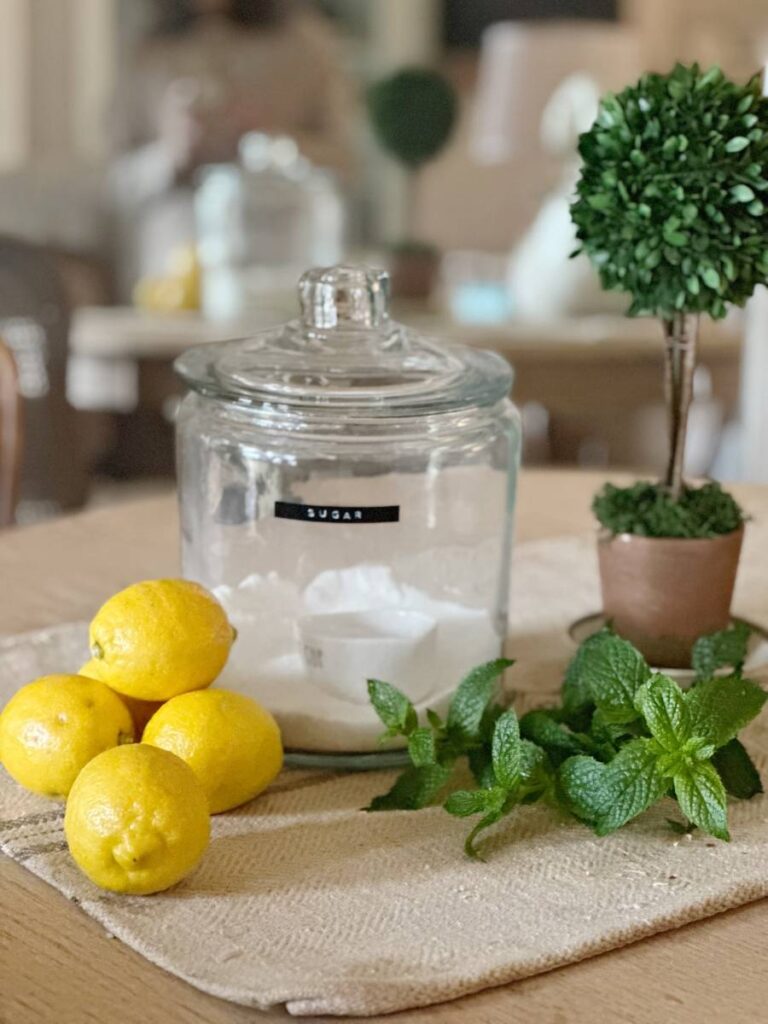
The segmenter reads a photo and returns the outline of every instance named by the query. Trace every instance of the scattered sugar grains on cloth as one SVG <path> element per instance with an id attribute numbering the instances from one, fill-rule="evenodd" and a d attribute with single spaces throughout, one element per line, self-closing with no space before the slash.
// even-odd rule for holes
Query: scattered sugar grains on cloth
<path id="1" fill-rule="evenodd" d="M 540 807 L 522 808 L 493 831 L 483 845 L 486 863 L 471 863 L 461 855 L 466 824 L 436 807 L 419 812 L 363 813 L 359 810 L 391 783 L 390 773 L 356 774 L 285 771 L 266 794 L 235 811 L 213 818 L 211 844 L 199 868 L 177 887 L 152 897 L 122 897 L 99 891 L 80 874 L 67 853 L 62 830 L 63 807 L 26 793 L 0 773 L 0 842 L 4 851 L 78 903 L 84 911 L 151 961 L 213 995 L 260 1008 L 284 1004 L 292 1015 L 372 1015 L 435 1003 L 550 969 L 768 895 L 768 796 L 733 804 L 729 810 L 733 840 L 729 845 L 702 835 L 676 836 L 664 822 L 672 807 L 661 806 L 604 840 Z M 565 635 L 567 623 L 598 608 L 593 541 L 585 538 L 537 542 L 519 546 L 515 556 L 511 654 L 521 659 L 508 677 L 523 710 L 555 690 L 571 649 Z M 82 658 L 86 627 L 67 626 L 0 642 L 0 701 L 5 701 L 19 681 L 49 671 L 52 660 Z M 739 614 L 761 621 L 767 610 L 755 552 L 768 542 L 768 529 L 753 525 L 736 603 Z M 768 723 L 764 714 L 744 735 L 765 777 L 768 766 Z"/>

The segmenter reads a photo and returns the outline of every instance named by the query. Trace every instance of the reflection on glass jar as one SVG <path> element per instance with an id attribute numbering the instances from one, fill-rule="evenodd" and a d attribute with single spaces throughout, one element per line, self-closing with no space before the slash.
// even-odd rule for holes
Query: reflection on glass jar
<path id="1" fill-rule="evenodd" d="M 389 320 L 387 309 L 388 278 L 381 272 L 340 267 L 306 273 L 300 284 L 303 319 L 249 339 L 197 348 L 183 355 L 176 366 L 190 388 L 178 418 L 178 440 L 184 572 L 215 590 L 240 633 L 221 683 L 253 694 L 277 715 L 288 749 L 326 754 L 376 751 L 381 727 L 366 698 L 366 679 L 381 676 L 410 693 L 418 706 L 440 709 L 466 669 L 499 655 L 506 629 L 512 514 L 520 441 L 519 417 L 508 398 L 512 371 L 499 356 L 476 350 L 436 344 Z"/>

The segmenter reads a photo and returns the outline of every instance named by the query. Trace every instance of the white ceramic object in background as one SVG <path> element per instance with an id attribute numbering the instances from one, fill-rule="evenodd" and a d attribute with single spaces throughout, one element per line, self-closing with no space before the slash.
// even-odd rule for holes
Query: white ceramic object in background
<path id="1" fill-rule="evenodd" d="M 309 680 L 335 697 L 361 704 L 368 702 L 366 682 L 370 677 L 386 681 L 398 687 L 415 703 L 424 699 L 433 691 L 437 628 L 437 621 L 431 616 L 407 610 L 383 608 L 362 611 L 309 615 L 297 621 L 301 650 Z"/>

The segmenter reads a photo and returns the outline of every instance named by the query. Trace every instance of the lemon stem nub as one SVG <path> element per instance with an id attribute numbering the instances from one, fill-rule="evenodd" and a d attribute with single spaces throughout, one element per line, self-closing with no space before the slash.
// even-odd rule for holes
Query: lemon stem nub
<path id="1" fill-rule="evenodd" d="M 97 642 L 91 643 L 90 650 L 91 656 L 95 659 L 103 659 L 104 655 L 103 647 Z"/>

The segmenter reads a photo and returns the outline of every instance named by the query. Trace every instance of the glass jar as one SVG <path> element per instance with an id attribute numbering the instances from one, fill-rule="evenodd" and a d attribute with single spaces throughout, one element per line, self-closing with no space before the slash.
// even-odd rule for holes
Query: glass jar
<path id="1" fill-rule="evenodd" d="M 293 308 L 295 280 L 306 266 L 336 263 L 342 258 L 345 215 L 343 204 L 332 175 L 302 157 L 295 142 L 287 137 L 274 137 L 259 133 L 247 133 L 240 142 L 238 164 L 214 165 L 204 170 L 195 198 L 196 231 L 202 274 L 202 307 L 207 318 L 214 321 L 243 320 L 257 314 L 263 318 L 265 303 L 272 307 Z"/>
<path id="2" fill-rule="evenodd" d="M 341 266 L 307 272 L 300 281 L 301 319 L 250 338 L 192 348 L 175 365 L 190 390 L 180 406 L 177 429 L 184 574 L 210 587 L 224 604 L 239 634 L 220 684 L 252 694 L 276 715 L 294 763 L 384 764 L 389 756 L 377 746 L 382 727 L 368 701 L 366 679 L 382 678 L 406 691 L 419 709 L 443 710 L 463 673 L 500 654 L 506 631 L 512 519 L 521 440 L 519 417 L 509 398 L 512 370 L 498 354 L 427 340 L 388 318 L 388 275 L 380 271 Z"/>

